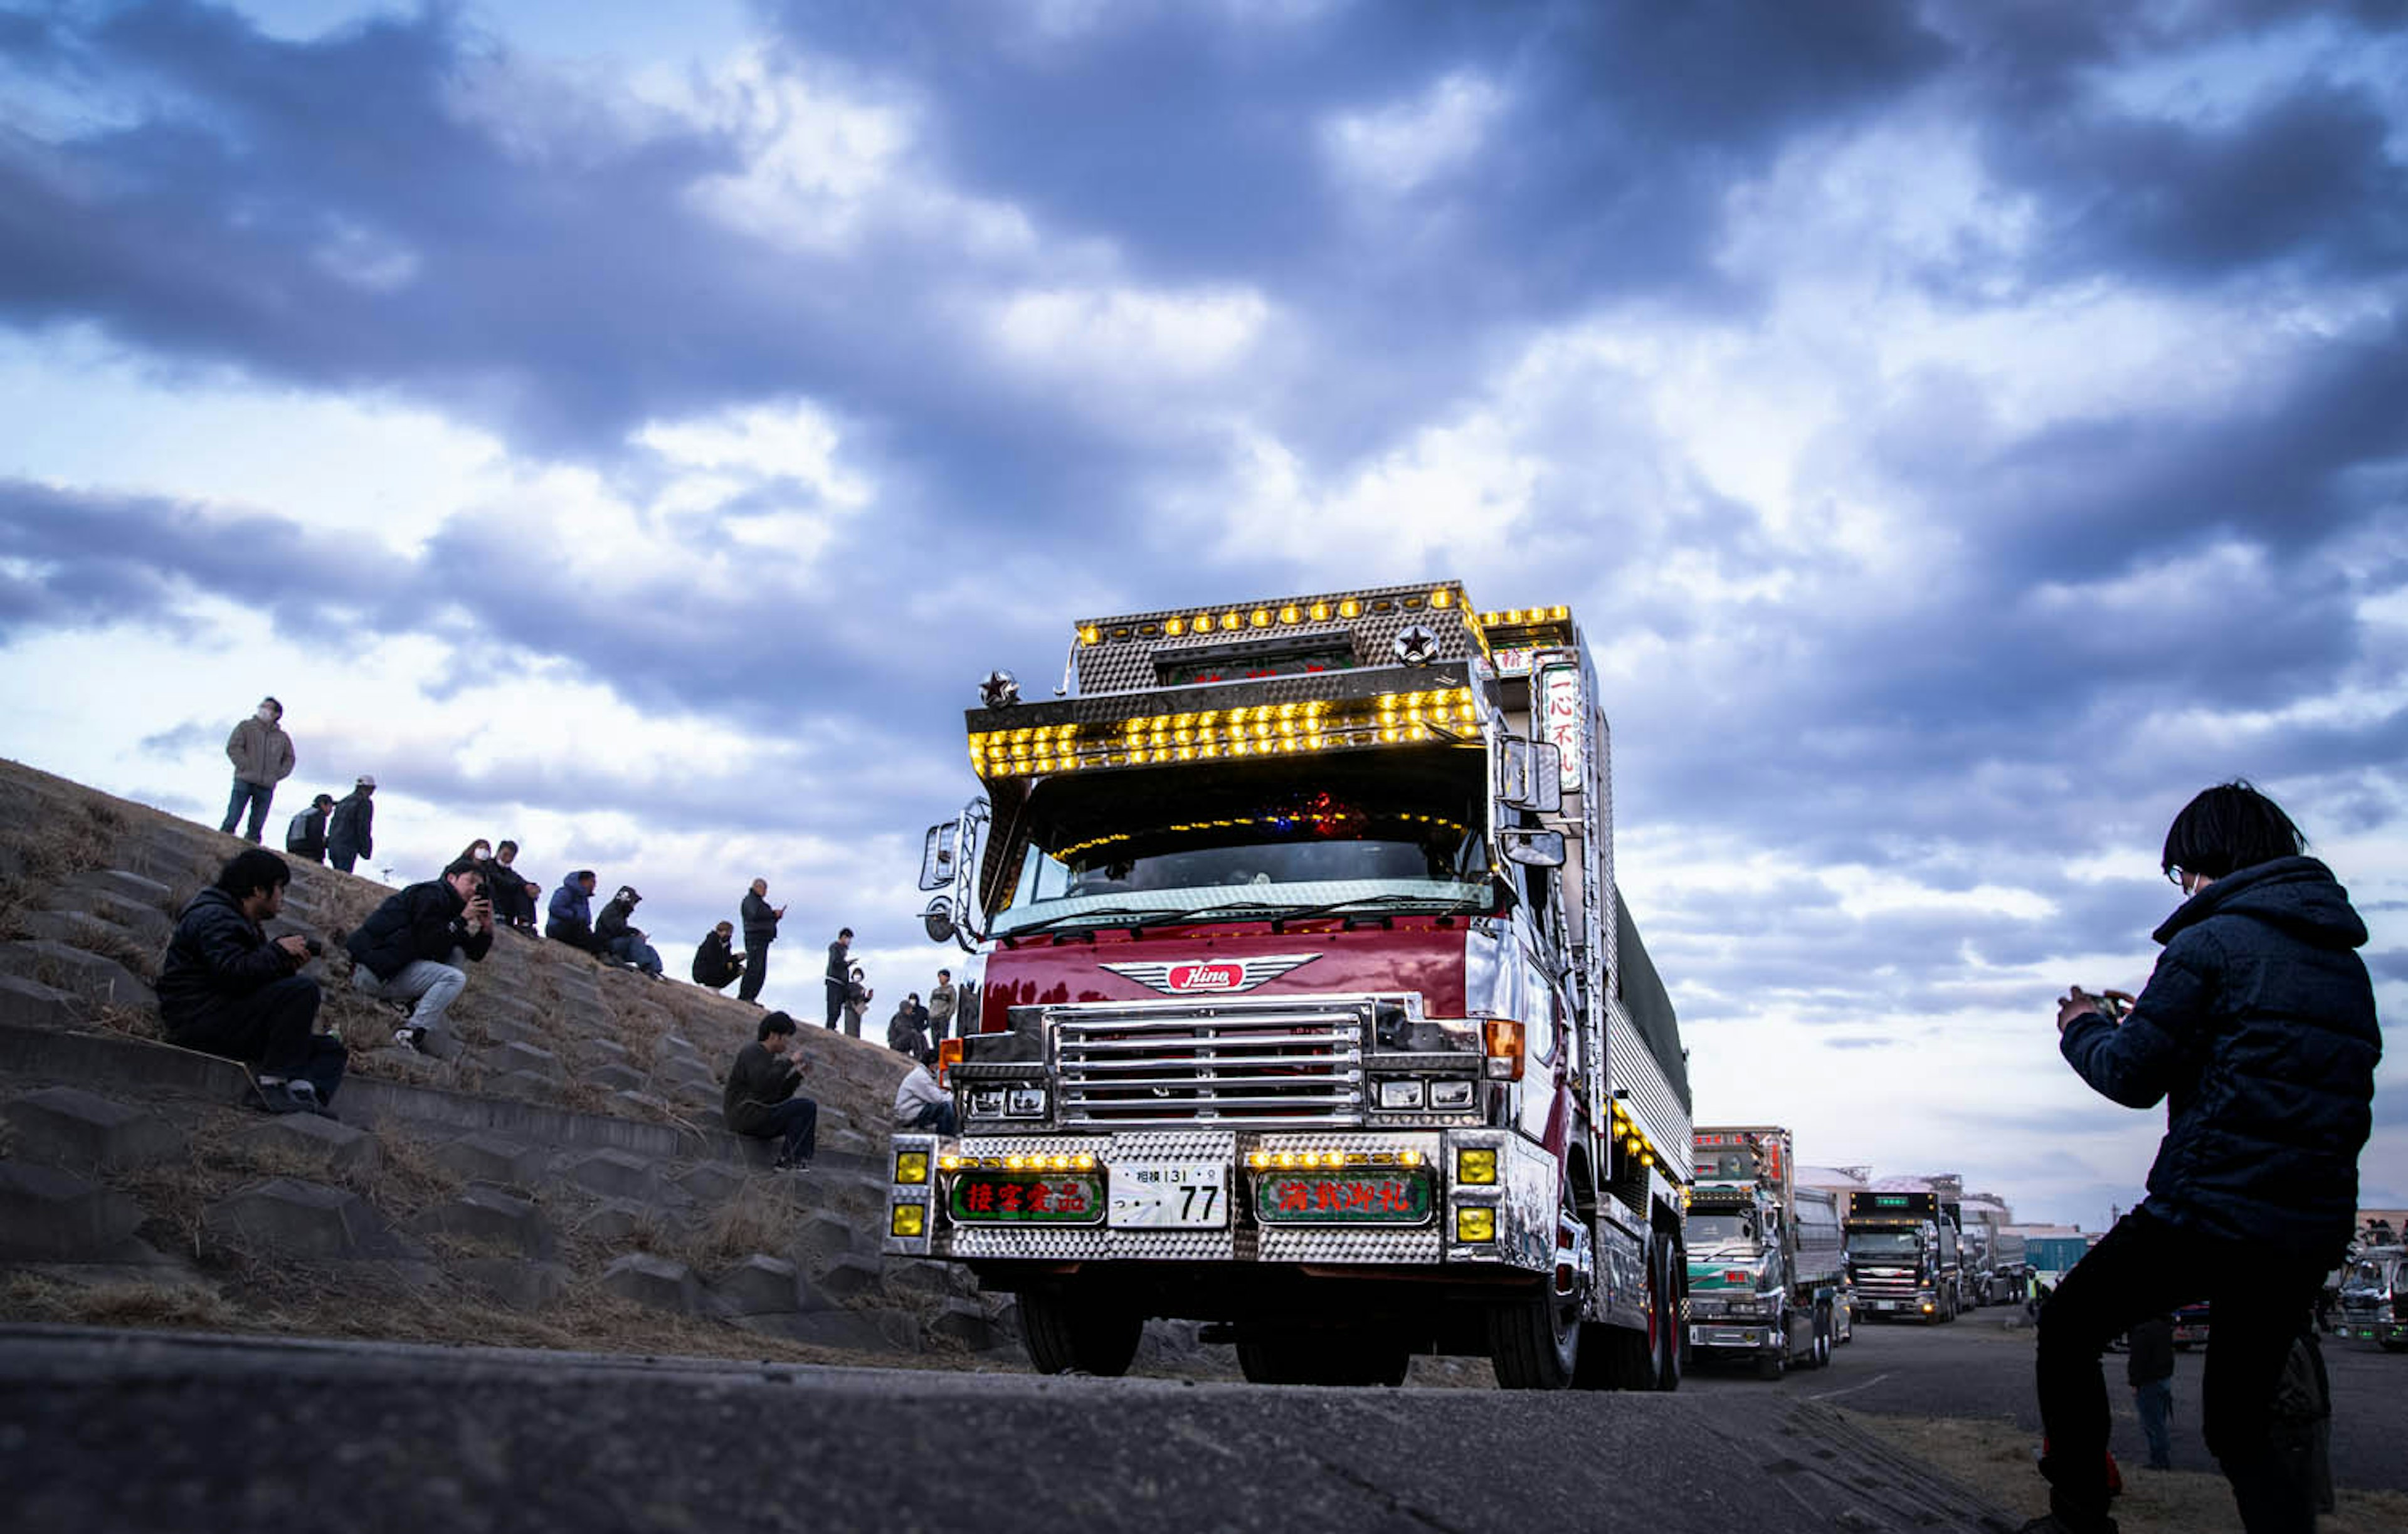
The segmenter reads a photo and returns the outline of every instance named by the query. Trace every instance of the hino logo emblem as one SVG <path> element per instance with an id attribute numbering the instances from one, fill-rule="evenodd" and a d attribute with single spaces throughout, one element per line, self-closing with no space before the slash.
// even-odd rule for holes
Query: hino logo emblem
<path id="1" fill-rule="evenodd" d="M 1246 959 L 1175 960 L 1099 965 L 1104 969 L 1168 995 L 1234 994 L 1252 990 L 1320 957 L 1313 953 L 1251 957 Z"/>

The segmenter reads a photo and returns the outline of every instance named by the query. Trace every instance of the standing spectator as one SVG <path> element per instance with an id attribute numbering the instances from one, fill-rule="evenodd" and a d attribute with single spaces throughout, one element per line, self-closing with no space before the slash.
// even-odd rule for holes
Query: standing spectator
<path id="1" fill-rule="evenodd" d="M 2174 1370 L 2173 1323 L 2171 1314 L 2161 1314 L 2135 1324 L 2128 1331 L 2128 1378 L 2147 1446 L 2147 1469 L 2172 1470 L 2170 1426 L 2172 1404 L 2171 1382 Z"/>
<path id="2" fill-rule="evenodd" d="M 931 1040 L 939 1041 L 951 1037 L 957 1001 L 957 993 L 949 969 L 940 969 L 928 998 L 926 1008 Z"/>
<path id="3" fill-rule="evenodd" d="M 773 1167 L 808 1170 L 815 1152 L 816 1101 L 795 1094 L 807 1069 L 797 1051 L 796 1020 L 782 1011 L 771 1011 L 760 1022 L 756 1041 L 739 1051 L 725 1086 L 723 1101 L 724 1116 L 731 1131 L 752 1138 L 782 1137 L 782 1146 L 773 1161 Z"/>
<path id="4" fill-rule="evenodd" d="M 491 909 L 474 864 L 464 859 L 447 866 L 440 879 L 409 886 L 385 900 L 352 933 L 345 945 L 354 959 L 353 987 L 382 1001 L 415 1003 L 407 1024 L 394 1033 L 394 1044 L 444 1059 L 456 1052 L 446 1023 L 447 1009 L 467 984 L 465 963 L 480 960 L 490 949 L 494 934 Z"/>
<path id="5" fill-rule="evenodd" d="M 325 1111 L 341 1079 L 347 1056 L 339 1041 L 313 1031 L 322 992 L 316 980 L 296 972 L 310 959 L 306 939 L 294 933 L 269 941 L 261 924 L 280 914 L 291 868 L 272 852 L 251 847 L 224 864 L 216 881 L 183 906 L 163 961 L 156 994 L 166 1038 L 180 1046 L 255 1064 L 260 1105 L 270 1112 Z"/>
<path id="6" fill-rule="evenodd" d="M 898 1085 L 895 1100 L 896 1128 L 900 1130 L 932 1132 L 949 1136 L 958 1134 L 958 1114 L 951 1096 L 932 1076 L 927 1061 L 917 1062 Z"/>
<path id="7" fill-rule="evenodd" d="M 252 715 L 236 723 L 224 748 L 234 767 L 233 788 L 221 832 L 233 833 L 248 805 L 247 839 L 258 845 L 276 786 L 292 773 L 296 761 L 291 738 L 280 728 L 283 706 L 272 695 L 263 700 Z"/>
<path id="8" fill-rule="evenodd" d="M 373 815 L 372 796 L 377 785 L 373 775 L 364 774 L 357 778 L 353 791 L 335 805 L 330 816 L 326 851 L 332 866 L 347 874 L 352 872 L 357 859 L 373 856 L 372 822 Z"/>
<path id="9" fill-rule="evenodd" d="M 848 1036 L 857 1039 L 861 1037 L 862 1023 L 874 994 L 866 985 L 865 972 L 858 966 L 852 968 L 848 982 L 847 994 L 843 1008 L 843 1028 Z"/>
<path id="10" fill-rule="evenodd" d="M 924 1063 L 934 1063 L 935 1054 L 926 1032 L 928 1013 L 920 1003 L 916 994 L 911 994 L 899 1003 L 887 1027 L 887 1041 L 890 1048 Z"/>
<path id="11" fill-rule="evenodd" d="M 597 878 L 594 870 L 568 873 L 548 903 L 547 936 L 591 953 L 598 951 L 598 943 L 592 925 L 591 898 L 596 889 Z"/>
<path id="12" fill-rule="evenodd" d="M 485 870 L 488 883 L 488 898 L 492 901 L 497 921 L 509 928 L 529 933 L 535 930 L 535 902 L 541 892 L 539 884 L 526 878 L 513 864 L 520 849 L 514 841 L 506 839 L 497 844 L 490 866 Z"/>
<path id="13" fill-rule="evenodd" d="M 595 933 L 604 951 L 612 959 L 629 965 L 654 978 L 660 977 L 664 966 L 656 950 L 646 941 L 646 934 L 629 924 L 634 908 L 643 898 L 630 886 L 621 886 L 595 923 Z"/>
<path id="14" fill-rule="evenodd" d="M 853 935 L 850 927 L 840 930 L 829 946 L 824 979 L 826 997 L 826 1026 L 831 1031 L 840 1028 L 849 991 L 850 976 L 848 961 L 849 946 Z"/>
<path id="15" fill-rule="evenodd" d="M 329 815 L 337 803 L 332 796 L 322 792 L 315 796 L 309 807 L 296 814 L 289 824 L 286 835 L 287 856 L 307 859 L 322 865 L 325 859 Z"/>
<path id="16" fill-rule="evenodd" d="M 693 959 L 692 975 L 695 982 L 714 990 L 720 990 L 740 974 L 744 962 L 743 956 L 732 952 L 733 924 L 723 919 L 705 936 Z"/>
<path id="17" fill-rule="evenodd" d="M 2253 1531 L 2313 1527 L 2309 1475 L 2279 1444 L 2272 1403 L 2323 1276 L 2342 1256 L 2353 1228 L 2381 1038 L 2370 975 L 2358 952 L 2368 931 L 2328 867 L 2303 855 L 2304 838 L 2281 808 L 2243 782 L 2205 789 L 2176 817 L 2164 842 L 2161 866 L 2186 899 L 2153 935 L 2165 946 L 2146 987 L 2126 1014 L 2075 987 L 2059 1002 L 2060 1053 L 2096 1091 L 2127 1107 L 2169 1103 L 2167 1132 L 2147 1179 L 2148 1194 L 2059 1283 L 2040 1313 L 2036 1371 L 2052 1514 L 2029 1527 L 2086 1532 L 2108 1529 L 2108 1402 L 2100 1356 L 2116 1332 L 2197 1300 L 2211 1303 L 2203 1437 L 2229 1482 L 2243 1527 Z"/>
<path id="18" fill-rule="evenodd" d="M 756 1001 L 767 978 L 769 945 L 774 942 L 786 907 L 770 907 L 766 899 L 768 884 L 765 878 L 755 878 L 740 904 L 740 914 L 746 951 L 746 965 L 738 999 L 747 1001 Z"/>

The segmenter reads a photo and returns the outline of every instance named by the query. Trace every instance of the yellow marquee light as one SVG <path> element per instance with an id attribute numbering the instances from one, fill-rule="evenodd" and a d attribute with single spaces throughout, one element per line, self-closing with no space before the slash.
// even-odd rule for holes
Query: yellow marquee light
<path id="1" fill-rule="evenodd" d="M 1444 609 L 1453 605 L 1454 596 L 1452 591 L 1446 589 L 1437 589 L 1428 595 L 1431 607 Z"/>
<path id="2" fill-rule="evenodd" d="M 1243 620 L 1240 612 L 1233 610 L 1223 615 L 1219 624 L 1225 632 L 1237 632 L 1241 628 Z"/>
<path id="3" fill-rule="evenodd" d="M 1331 611 L 1330 604 L 1326 602 L 1315 602 L 1309 611 L 1313 621 L 1326 621 L 1329 618 Z"/>
<path id="4" fill-rule="evenodd" d="M 1272 615 L 1268 608 L 1258 608 L 1254 610 L 1250 616 L 1250 621 L 1254 627 L 1260 628 L 1268 627 L 1272 621 Z"/>
<path id="5" fill-rule="evenodd" d="M 1175 638 L 1182 637 L 1187 629 L 1184 619 L 1173 617 L 1164 621 L 1164 632 L 1167 637 Z"/>
<path id="6" fill-rule="evenodd" d="M 1078 637 L 1082 645 L 1093 646 L 1101 642 L 1102 632 L 1098 626 L 1089 625 L 1080 629 Z"/>
<path id="7" fill-rule="evenodd" d="M 1295 604 L 1286 604 L 1279 612 L 1280 621 L 1283 624 L 1294 624 L 1301 620 L 1301 609 Z"/>
<path id="8" fill-rule="evenodd" d="M 1197 633 L 1204 633 L 1211 632 L 1214 626 L 1214 618 L 1211 613 L 1199 613 L 1194 618 L 1192 626 Z"/>
<path id="9" fill-rule="evenodd" d="M 1361 616 L 1362 604 L 1357 599 L 1347 599 L 1340 604 L 1339 612 L 1341 618 L 1349 619 Z"/>

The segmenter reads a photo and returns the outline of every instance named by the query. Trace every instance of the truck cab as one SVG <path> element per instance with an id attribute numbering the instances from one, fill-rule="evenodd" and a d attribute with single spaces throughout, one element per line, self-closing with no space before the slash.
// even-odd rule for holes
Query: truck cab
<path id="1" fill-rule="evenodd" d="M 2345 1267 L 2336 1306 L 2336 1329 L 2342 1336 L 2376 1342 L 2387 1352 L 2408 1351 L 2408 1247 L 2378 1246 L 2364 1249 Z"/>
<path id="2" fill-rule="evenodd" d="M 1959 1261 L 1954 1226 L 1946 1219 L 1937 1196 L 1929 1192 L 1851 1191 L 1845 1231 L 1848 1275 L 1859 1315 L 1875 1320 L 1919 1319 L 1929 1325 L 1953 1321 L 1958 1313 Z"/>

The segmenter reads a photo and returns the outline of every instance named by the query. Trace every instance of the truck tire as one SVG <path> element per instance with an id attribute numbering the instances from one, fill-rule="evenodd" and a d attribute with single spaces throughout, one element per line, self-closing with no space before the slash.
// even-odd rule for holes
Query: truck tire
<path id="1" fill-rule="evenodd" d="M 1835 1316 L 1830 1305 L 1819 1305 L 1815 1310 L 1812 1366 L 1819 1370 L 1829 1367 L 1834 1347 Z"/>
<path id="2" fill-rule="evenodd" d="M 1756 1378 L 1763 1381 L 1777 1381 L 1784 1377 L 1786 1367 L 1785 1344 L 1776 1347 L 1773 1351 L 1758 1354 L 1755 1360 L 1755 1373 Z"/>
<path id="3" fill-rule="evenodd" d="M 1685 1259 L 1679 1247 L 1668 1239 L 1660 1244 L 1661 1259 L 1656 1270 L 1654 1299 L 1657 1319 L 1653 1328 L 1658 1344 L 1653 1365 L 1653 1387 L 1657 1391 L 1671 1392 L 1679 1390 L 1688 1354 L 1684 1310 L 1681 1298 L 1680 1276 L 1685 1273 Z"/>
<path id="4" fill-rule="evenodd" d="M 1143 1320 L 1133 1311 L 1096 1301 L 1095 1298 L 1033 1289 L 1020 1294 L 1018 1307 L 1026 1349 L 1034 1368 L 1044 1375 L 1078 1372 L 1099 1377 L 1118 1377 L 1127 1372 L 1141 1338 Z"/>
<path id="5" fill-rule="evenodd" d="M 1576 1296 L 1568 1302 L 1545 1283 L 1524 1298 L 1492 1306 L 1488 1319 L 1491 1359 L 1500 1388 L 1558 1390 L 1572 1386 L 1577 1372 L 1584 1328 Z"/>

